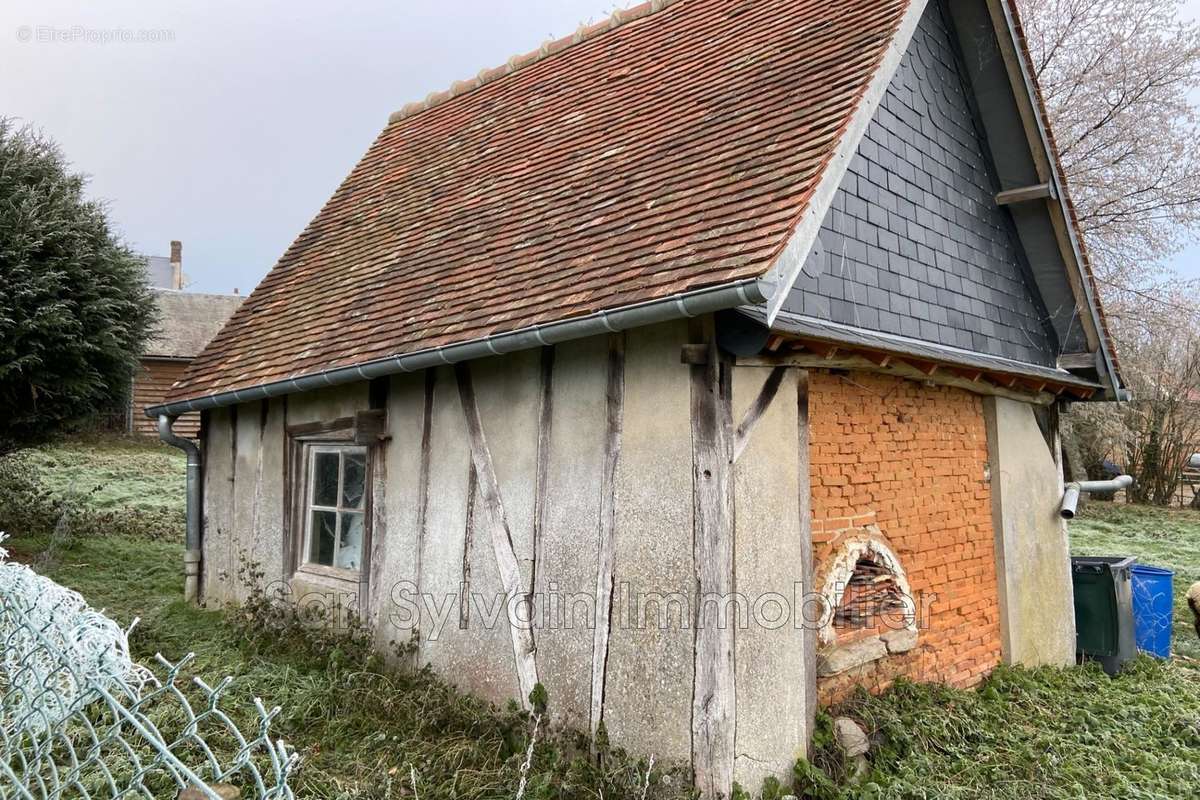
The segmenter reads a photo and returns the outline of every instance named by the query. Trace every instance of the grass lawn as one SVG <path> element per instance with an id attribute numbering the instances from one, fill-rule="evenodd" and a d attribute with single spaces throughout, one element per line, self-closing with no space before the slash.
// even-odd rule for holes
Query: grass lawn
<path id="1" fill-rule="evenodd" d="M 513 709 L 497 709 L 456 691 L 428 672 L 387 670 L 352 643 L 315 639 L 292 630 L 266 635 L 255 632 L 242 613 L 198 610 L 181 602 L 180 544 L 115 535 L 76 535 L 65 540 L 13 531 L 12 551 L 123 623 L 142 617 L 130 640 L 135 657 L 147 663 L 159 651 L 173 660 L 195 651 L 194 672 L 211 680 L 232 674 L 235 687 L 223 707 L 247 708 L 255 695 L 284 709 L 273 729 L 304 757 L 293 784 L 300 798 L 514 798 L 530 729 L 527 718 Z M 1145 658 L 1114 680 L 1095 667 L 1029 670 L 1002 668 L 975 691 L 902 684 L 878 697 L 859 695 L 842 710 L 865 723 L 873 737 L 872 769 L 864 784 L 844 784 L 845 766 L 826 732 L 818 737 L 815 761 L 798 766 L 797 794 L 819 798 L 987 798 L 1019 800 L 1094 797 L 1129 798 L 1188 798 L 1200 796 L 1200 673 L 1184 658 L 1163 665 Z M 1177 592 L 1200 574 L 1200 515 L 1094 504 L 1071 526 L 1073 546 L 1081 553 L 1128 554 L 1177 570 Z M 527 798 L 641 798 L 646 765 L 611 752 L 599 763 L 588 755 L 587 743 L 569 732 L 555 732 L 536 746 Z M 153 491 L 174 493 L 176 499 L 139 497 L 138 502 L 179 502 L 183 475 L 169 480 L 158 448 L 94 444 L 55 449 L 79 455 L 91 447 L 112 472 L 99 496 L 118 497 Z M 45 482 L 66 484 L 90 475 L 85 457 L 55 455 L 42 462 Z M 687 798 L 686 775 L 655 767 L 646 798 Z M 1200 658 L 1200 649 L 1181 606 L 1177 611 L 1177 651 Z M 114 485 L 127 481 L 139 490 Z"/>
<path id="2" fill-rule="evenodd" d="M 148 511 L 163 509 L 183 514 L 185 506 L 183 487 L 187 462 L 182 451 L 146 437 L 93 436 L 49 445 L 26 451 L 26 456 L 43 486 L 56 496 L 78 496 L 93 509 L 104 511 L 133 509 Z"/>

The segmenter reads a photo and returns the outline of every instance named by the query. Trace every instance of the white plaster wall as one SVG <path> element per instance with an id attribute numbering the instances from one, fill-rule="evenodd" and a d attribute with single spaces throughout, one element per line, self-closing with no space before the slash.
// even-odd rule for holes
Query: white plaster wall
<path id="1" fill-rule="evenodd" d="M 1070 558 L 1066 526 L 1058 515 L 1062 493 L 1062 479 L 1054 457 L 1042 434 L 1030 405 L 1002 398 L 985 399 L 988 440 L 1001 617 L 1002 649 L 1005 663 L 1029 665 L 1073 665 L 1075 658 L 1075 637 Z"/>
<path id="2" fill-rule="evenodd" d="M 536 590 L 539 597 L 538 611 L 561 615 L 562 625 L 537 633 L 539 675 L 549 694 L 551 709 L 564 723 L 585 731 L 589 728 L 592 653 L 601 488 L 605 457 L 608 340 L 604 336 L 558 345 L 553 378 L 552 429 L 548 453 L 544 527 L 542 531 Z M 550 606 L 551 597 L 562 605 Z"/>
<path id="3" fill-rule="evenodd" d="M 536 478 L 540 382 L 539 350 L 528 350 L 501 357 L 490 358 L 470 363 L 470 373 L 487 446 L 491 455 L 524 591 L 530 591 L 534 559 L 534 498 Z M 468 636 L 477 654 L 473 676 L 478 692 L 498 704 L 518 696 L 512 635 L 493 543 L 494 524 L 481 494 L 477 495 L 474 508 L 470 582 L 470 615 Z M 461 418 L 463 413 L 460 401 L 452 404 Z"/>
<path id="4" fill-rule="evenodd" d="M 669 624 L 658 627 L 656 613 L 646 607 L 647 596 L 679 594 L 693 607 L 696 582 L 693 559 L 693 495 L 689 367 L 680 361 L 681 348 L 688 340 L 686 323 L 681 322 L 628 331 L 626 335 L 624 414 L 621 453 L 616 475 L 615 590 L 603 718 L 612 740 L 637 752 L 655 753 L 662 760 L 690 759 L 694 633 L 687 619 L 681 627 L 677 608 L 664 616 Z M 631 613 L 635 600 L 642 607 L 640 615 Z"/>
<path id="5" fill-rule="evenodd" d="M 231 423 L 231 408 L 216 408 L 209 412 L 204 444 L 203 517 L 202 564 L 203 600 L 209 607 L 216 607 L 231 599 L 233 590 L 230 555 L 234 534 L 233 523 L 233 429 Z"/>
<path id="6" fill-rule="evenodd" d="M 419 486 L 425 398 L 425 374 L 396 375 L 391 381 L 387 411 L 389 440 L 383 445 L 381 456 L 376 462 L 376 520 L 382 519 L 382 525 L 376 523 L 372 538 L 372 573 L 370 581 L 369 613 L 382 643 L 407 643 L 418 620 L 401 607 L 401 591 L 405 586 L 415 588 L 419 582 L 419 538 L 417 534 L 420 509 Z M 383 497 L 378 496 L 380 486 L 383 490 Z"/>
<path id="7" fill-rule="evenodd" d="M 327 422 L 342 418 L 351 417 L 358 411 L 365 410 L 369 407 L 367 382 L 360 382 L 298 394 L 288 395 L 286 413 L 288 426 L 316 422 Z"/>
<path id="8" fill-rule="evenodd" d="M 804 632 L 791 616 L 796 598 L 807 590 L 801 585 L 802 539 L 799 496 L 798 420 L 796 370 L 788 370 L 771 405 L 751 430 L 748 443 L 734 466 L 735 522 L 735 591 L 750 604 L 749 626 L 735 631 L 737 706 L 735 780 L 748 789 L 756 790 L 767 776 L 786 777 L 807 743 L 804 662 Z M 733 421 L 735 428 L 762 389 L 771 369 L 739 366 L 733 374 Z M 787 614 L 780 623 L 775 620 L 779 612 Z"/>
<path id="9" fill-rule="evenodd" d="M 496 694 L 494 672 L 507 682 L 501 691 L 511 691 L 515 697 L 516 680 L 507 660 L 491 664 L 476 639 L 460 628 L 459 605 L 467 514 L 467 488 L 471 461 L 466 428 L 452 367 L 437 369 L 433 408 L 428 510 L 420 554 L 420 588 L 432 606 L 422 619 L 421 647 L 418 656 L 421 662 L 429 664 L 456 683 Z M 398 537 L 392 535 L 388 548 Z"/>

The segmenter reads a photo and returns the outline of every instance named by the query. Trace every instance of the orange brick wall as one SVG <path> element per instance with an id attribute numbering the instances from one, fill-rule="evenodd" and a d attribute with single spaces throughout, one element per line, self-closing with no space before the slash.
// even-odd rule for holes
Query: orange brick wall
<path id="1" fill-rule="evenodd" d="M 987 445 L 982 398 L 965 391 L 866 373 L 837 374 L 812 372 L 810 396 L 811 465 L 814 551 L 817 576 L 840 536 L 870 524 L 877 525 L 906 572 L 914 596 L 935 592 L 916 650 L 887 657 L 818 682 L 822 704 L 836 702 L 857 684 L 878 692 L 898 676 L 968 687 L 983 678 L 1000 660 L 999 611 L 989 484 L 985 480 Z"/>

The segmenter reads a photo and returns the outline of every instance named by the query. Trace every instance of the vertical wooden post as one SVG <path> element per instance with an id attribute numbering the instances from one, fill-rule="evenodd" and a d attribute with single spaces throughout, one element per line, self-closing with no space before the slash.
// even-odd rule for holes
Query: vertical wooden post
<path id="1" fill-rule="evenodd" d="M 425 369 L 423 413 L 419 463 L 416 534 L 417 538 L 415 551 L 416 559 L 413 572 L 415 585 L 419 588 L 423 586 L 422 563 L 428 516 L 432 442 L 432 423 L 437 372 L 434 368 Z"/>
<path id="2" fill-rule="evenodd" d="M 693 537 L 696 598 L 692 732 L 692 756 L 695 786 L 703 799 L 728 796 L 732 788 L 735 753 L 736 698 L 734 654 L 734 625 L 721 617 L 734 590 L 734 516 L 732 482 L 733 440 L 729 365 L 721 363 L 711 316 L 695 325 L 709 352 L 704 364 L 691 365 L 691 421 L 693 445 L 694 508 Z"/>
<path id="3" fill-rule="evenodd" d="M 815 572 L 812 532 L 810 433 L 809 428 L 809 373 L 805 370 L 796 370 L 797 403 L 799 522 L 798 526 L 800 545 L 802 594 L 800 607 L 794 610 L 794 614 L 803 615 L 807 606 L 806 599 L 815 594 L 814 577 Z M 817 632 L 816 621 L 802 618 L 803 630 L 803 657 L 805 689 L 804 695 L 806 748 L 810 756 L 817 706 Z"/>
<path id="4" fill-rule="evenodd" d="M 533 560 L 528 591 L 532 594 L 538 591 L 538 569 L 541 564 L 544 550 L 544 532 L 546 512 L 546 497 L 549 472 L 549 458 L 553 418 L 553 379 L 555 356 L 555 347 L 551 345 L 542 347 L 540 364 L 539 422 L 536 461 L 533 531 Z"/>
<path id="5" fill-rule="evenodd" d="M 601 482 L 600 511 L 597 529 L 598 547 L 595 604 L 595 627 L 593 637 L 591 690 L 590 695 L 590 731 L 594 740 L 603 716 L 608 652 L 613 600 L 615 557 L 614 529 L 615 525 L 615 490 L 616 473 L 621 447 L 623 425 L 625 348 L 624 333 L 611 334 L 609 341 L 607 373 L 605 461 Z"/>

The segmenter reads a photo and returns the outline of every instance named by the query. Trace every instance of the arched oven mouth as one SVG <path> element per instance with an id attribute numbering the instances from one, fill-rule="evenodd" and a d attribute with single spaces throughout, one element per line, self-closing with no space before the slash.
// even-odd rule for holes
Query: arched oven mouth
<path id="1" fill-rule="evenodd" d="M 824 608 L 819 633 L 818 676 L 834 675 L 891 655 L 907 652 L 916 647 L 919 633 L 915 600 L 901 561 L 877 526 L 870 525 L 839 535 L 833 552 L 827 557 L 819 584 Z"/>

